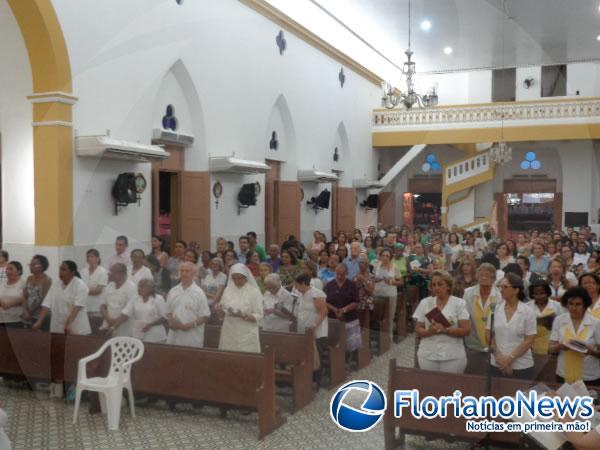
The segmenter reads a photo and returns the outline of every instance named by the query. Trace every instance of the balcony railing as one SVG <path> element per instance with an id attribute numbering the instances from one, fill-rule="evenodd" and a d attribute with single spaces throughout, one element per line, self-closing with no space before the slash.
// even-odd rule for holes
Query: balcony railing
<path id="1" fill-rule="evenodd" d="M 433 108 L 405 110 L 374 110 L 373 115 L 373 127 L 378 128 L 396 127 L 401 128 L 429 128 L 436 125 L 449 125 L 455 128 L 467 127 L 466 125 L 481 124 L 480 126 L 495 126 L 494 122 L 499 123 L 503 121 L 511 125 L 518 125 L 533 121 L 572 120 L 580 122 L 598 122 L 600 118 L 600 98 L 590 98 L 586 99 L 570 99 L 549 101 L 501 103 L 495 104 L 443 106 Z"/>
<path id="2" fill-rule="evenodd" d="M 464 160 L 445 166 L 445 184 L 448 185 L 459 182 L 476 175 L 487 172 L 490 168 L 489 152 L 485 152 L 474 156 L 468 159 Z"/>

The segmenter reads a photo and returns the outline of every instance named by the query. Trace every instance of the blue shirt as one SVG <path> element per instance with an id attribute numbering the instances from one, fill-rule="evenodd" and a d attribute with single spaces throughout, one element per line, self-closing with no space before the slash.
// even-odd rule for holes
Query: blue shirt
<path id="1" fill-rule="evenodd" d="M 346 267 L 348 271 L 347 277 L 351 280 L 353 280 L 359 272 L 359 257 L 352 259 L 350 256 L 345 259 L 343 263 Z"/>
<path id="2" fill-rule="evenodd" d="M 274 273 L 278 272 L 279 268 L 281 265 L 281 261 L 280 257 L 278 257 L 274 260 L 273 260 L 269 257 L 268 257 L 265 262 L 271 265 L 272 269 L 273 274 Z"/>
<path id="3" fill-rule="evenodd" d="M 325 268 L 320 270 L 318 274 L 320 280 L 321 279 L 322 280 L 324 285 L 325 285 L 330 281 L 334 279 L 335 279 L 335 271 L 333 271 L 327 267 Z"/>
<path id="4" fill-rule="evenodd" d="M 540 259 L 542 260 L 537 260 L 534 255 L 529 256 L 530 267 L 530 271 L 534 273 L 545 275 L 548 273 L 548 269 L 550 264 L 550 258 L 545 255 Z"/>

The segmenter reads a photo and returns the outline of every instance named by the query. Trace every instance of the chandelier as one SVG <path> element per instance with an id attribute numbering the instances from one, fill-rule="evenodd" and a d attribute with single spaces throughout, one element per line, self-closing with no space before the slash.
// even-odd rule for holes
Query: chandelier
<path id="1" fill-rule="evenodd" d="M 382 81 L 382 87 L 383 91 L 382 104 L 386 109 L 392 109 L 401 104 L 407 109 L 411 109 L 414 106 L 425 107 L 436 106 L 438 102 L 437 90 L 435 86 L 430 89 L 426 94 L 422 95 L 415 91 L 415 87 L 414 78 L 416 74 L 416 63 L 411 59 L 414 53 L 411 48 L 411 0 L 408 1 L 408 48 L 405 52 L 407 59 L 402 68 L 402 74 L 406 79 L 406 92 L 397 89 L 388 81 Z"/>
<path id="2" fill-rule="evenodd" d="M 512 149 L 505 141 L 501 141 L 496 143 L 490 148 L 489 153 L 490 160 L 498 164 L 503 165 L 512 160 Z"/>

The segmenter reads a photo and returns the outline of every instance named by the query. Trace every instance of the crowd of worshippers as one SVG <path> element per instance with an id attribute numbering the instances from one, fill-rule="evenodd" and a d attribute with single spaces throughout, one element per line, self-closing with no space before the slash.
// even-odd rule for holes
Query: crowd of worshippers
<path id="1" fill-rule="evenodd" d="M 571 382 L 581 379 L 592 384 L 600 384 L 600 272 L 598 240 L 589 227 L 544 233 L 533 231 L 502 242 L 491 227 L 467 232 L 456 227 L 424 229 L 370 226 L 365 236 L 358 228 L 351 233 L 340 232 L 331 242 L 318 230 L 306 245 L 291 235 L 282 245 L 261 246 L 254 231 L 241 236 L 236 243 L 218 237 L 215 253 L 178 240 L 169 253 L 161 236 L 153 236 L 150 250 L 129 249 L 128 238 L 120 235 L 115 242 L 115 254 L 104 260 L 96 249 L 87 250 L 87 264 L 80 268 L 71 260 L 61 262 L 58 281 L 47 276 L 48 258 L 35 254 L 29 265 L 29 275 L 24 277 L 22 265 L 0 252 L 0 326 L 25 328 L 69 334 L 103 333 L 108 336 L 133 336 L 147 342 L 197 347 L 204 345 L 204 325 L 211 321 L 222 324 L 219 349 L 252 352 L 260 352 L 259 329 L 297 333 L 313 327 L 316 348 L 321 359 L 327 346 L 328 317 L 345 322 L 347 359 L 352 362 L 361 346 L 361 314 L 385 303 L 391 319 L 403 308 L 407 308 L 420 342 L 416 356 L 421 369 L 462 373 L 469 361 L 491 350 L 491 369 L 497 376 L 533 377 L 534 354 L 558 353 L 557 378 Z M 397 320 L 389 320 L 389 332 L 392 336 Z"/>

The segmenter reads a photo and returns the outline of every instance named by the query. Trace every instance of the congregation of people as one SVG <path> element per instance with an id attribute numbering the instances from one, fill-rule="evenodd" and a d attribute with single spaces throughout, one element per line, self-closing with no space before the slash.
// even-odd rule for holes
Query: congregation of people
<path id="1" fill-rule="evenodd" d="M 291 235 L 282 245 L 261 246 L 254 231 L 241 236 L 236 243 L 218 237 L 215 251 L 199 251 L 196 245 L 177 240 L 169 252 L 162 238 L 154 235 L 150 249 L 130 249 L 127 237 L 119 236 L 115 242 L 115 254 L 105 258 L 95 248 L 86 252 L 86 264 L 80 269 L 74 261 L 62 261 L 57 281 L 48 276 L 49 262 L 42 254 L 31 258 L 27 277 L 20 262 L 10 260 L 6 251 L 0 252 L 0 326 L 82 335 L 133 336 L 147 342 L 196 347 L 204 347 L 204 327 L 208 322 L 222 325 L 218 349 L 251 352 L 260 352 L 260 329 L 285 332 L 302 332 L 313 327 L 319 361 L 315 363 L 315 381 L 319 382 L 327 346 L 328 318 L 345 323 L 347 362 L 354 365 L 358 349 L 371 343 L 362 341 L 361 328 L 373 325 L 364 316 L 386 307 L 390 337 L 398 332 L 396 316 L 405 311 L 418 338 L 417 361 L 421 369 L 460 373 L 475 365 L 486 364 L 489 349 L 493 375 L 533 379 L 534 375 L 534 355 L 558 354 L 556 376 L 559 381 L 582 381 L 600 386 L 600 245 L 589 227 L 542 233 L 535 230 L 518 235 L 515 240 L 501 241 L 491 228 L 469 231 L 442 228 L 370 227 L 365 235 L 358 228 L 351 233 L 340 232 L 332 241 L 316 230 L 311 242 L 304 244 Z"/>

